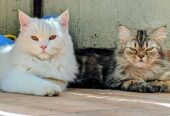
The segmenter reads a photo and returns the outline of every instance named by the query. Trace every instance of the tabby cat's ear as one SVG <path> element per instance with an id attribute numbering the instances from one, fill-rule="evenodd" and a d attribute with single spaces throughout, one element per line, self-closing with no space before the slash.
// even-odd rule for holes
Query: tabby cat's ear
<path id="1" fill-rule="evenodd" d="M 61 14 L 58 18 L 60 24 L 63 26 L 64 30 L 67 30 L 68 29 L 69 21 L 69 13 L 67 9 L 66 11 Z"/>
<path id="2" fill-rule="evenodd" d="M 28 28 L 28 24 L 29 25 L 31 21 L 31 17 L 30 17 L 23 12 L 21 11 L 19 11 L 19 19 L 20 27 L 20 31 L 24 31 L 27 26 Z"/>
<path id="3" fill-rule="evenodd" d="M 151 33 L 151 38 L 154 39 L 157 43 L 161 43 L 166 37 L 167 39 L 167 27 L 165 26 L 163 26 L 155 30 Z"/>
<path id="4" fill-rule="evenodd" d="M 129 39 L 131 36 L 131 30 L 124 26 L 120 25 L 119 28 L 119 36 L 120 42 L 121 44 L 125 44 Z"/>

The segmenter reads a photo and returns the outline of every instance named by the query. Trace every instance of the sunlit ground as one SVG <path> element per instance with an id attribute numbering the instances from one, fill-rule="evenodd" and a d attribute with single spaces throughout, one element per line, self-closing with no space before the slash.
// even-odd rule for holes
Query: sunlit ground
<path id="1" fill-rule="evenodd" d="M 72 94 L 86 97 L 90 98 L 103 99 L 104 100 L 117 101 L 124 102 L 122 101 L 127 102 L 132 102 L 136 103 L 151 104 L 158 105 L 166 107 L 170 107 L 170 103 L 166 103 L 153 101 L 148 100 L 134 99 L 124 99 L 115 97 L 111 96 L 113 97 L 107 96 L 97 96 L 92 94 L 88 94 L 76 93 L 72 93 Z"/>
<path id="2" fill-rule="evenodd" d="M 104 116 L 108 116 L 114 114 L 113 116 L 118 116 L 116 115 L 123 116 L 136 116 L 140 114 L 144 116 L 148 116 L 156 114 L 156 115 L 161 116 L 163 115 L 166 116 L 170 115 L 170 102 L 169 93 L 141 93 L 129 92 L 109 90 L 105 90 L 83 89 L 68 89 L 67 91 L 63 92 L 60 96 L 56 97 L 44 97 L 28 95 L 20 94 L 6 93 L 0 92 L 0 116 L 26 116 L 30 115 L 41 116 L 46 116 L 50 115 L 59 116 L 71 116 L 69 115 L 76 116 L 100 116 L 98 115 Z"/>
<path id="3" fill-rule="evenodd" d="M 21 114 L 13 113 L 2 111 L 0 111 L 0 116 L 28 116 L 30 115 L 25 115 Z"/>

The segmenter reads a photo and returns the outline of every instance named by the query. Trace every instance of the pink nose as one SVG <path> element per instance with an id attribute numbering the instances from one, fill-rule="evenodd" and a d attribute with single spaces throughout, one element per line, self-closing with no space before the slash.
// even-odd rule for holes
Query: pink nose
<path id="1" fill-rule="evenodd" d="M 40 48 L 44 50 L 48 47 L 45 45 L 41 45 Z"/>

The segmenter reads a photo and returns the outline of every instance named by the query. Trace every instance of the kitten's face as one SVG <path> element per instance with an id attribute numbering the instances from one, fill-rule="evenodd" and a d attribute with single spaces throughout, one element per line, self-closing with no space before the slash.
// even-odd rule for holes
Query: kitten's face
<path id="1" fill-rule="evenodd" d="M 120 31 L 122 31 L 120 35 L 120 41 L 123 51 L 123 57 L 129 62 L 133 65 L 140 68 L 144 68 L 152 66 L 157 61 L 161 58 L 163 54 L 161 50 L 161 43 L 162 39 L 166 37 L 166 34 L 165 27 L 162 27 L 151 33 L 150 33 L 145 30 L 139 30 L 135 32 L 137 33 L 132 33 L 128 28 L 124 27 L 120 27 L 119 30 Z M 122 34 L 124 34 L 126 35 L 121 35 Z M 122 32 L 125 31 L 127 32 Z M 121 29 L 122 28 L 124 29 Z"/>
<path id="2" fill-rule="evenodd" d="M 43 60 L 47 60 L 57 55 L 62 52 L 62 48 L 63 50 L 67 43 L 67 39 L 70 39 L 68 32 L 68 24 L 69 16 L 68 11 L 67 11 L 57 18 L 52 18 L 48 20 L 46 19 L 39 19 L 31 18 L 22 12 L 21 11 L 19 15 L 20 21 L 21 28 L 20 26 L 21 34 L 19 34 L 23 37 L 19 40 L 21 44 L 23 44 L 24 51 L 38 58 Z"/>

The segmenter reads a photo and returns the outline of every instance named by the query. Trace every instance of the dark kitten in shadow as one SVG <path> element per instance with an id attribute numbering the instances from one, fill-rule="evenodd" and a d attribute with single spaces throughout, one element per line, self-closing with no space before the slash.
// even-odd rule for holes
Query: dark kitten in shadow
<path id="1" fill-rule="evenodd" d="M 74 82 L 69 83 L 69 87 L 78 88 L 97 88 L 104 89 L 108 88 L 106 85 L 105 81 L 107 80 L 106 77 L 106 76 L 112 72 L 115 64 L 114 55 L 115 48 L 109 48 L 111 49 L 103 48 L 105 49 L 95 48 L 88 48 L 84 49 L 79 49 L 75 50 L 76 56 L 77 56 L 77 60 L 79 64 L 79 74 L 75 80 Z"/>

